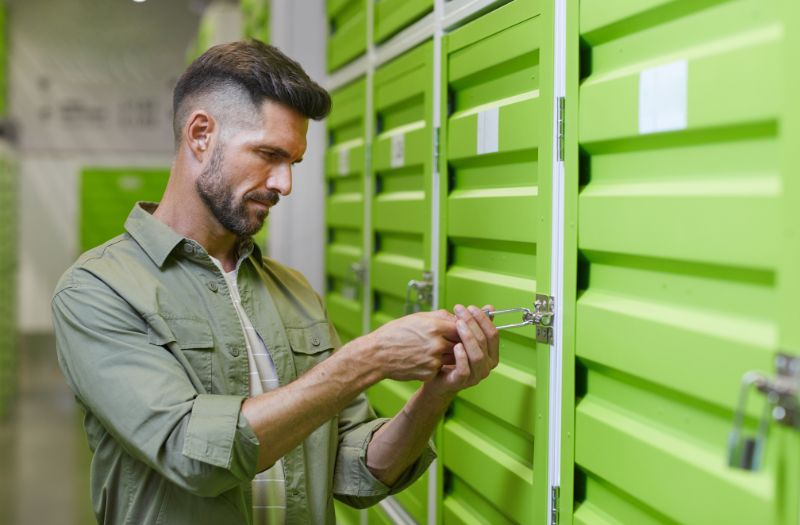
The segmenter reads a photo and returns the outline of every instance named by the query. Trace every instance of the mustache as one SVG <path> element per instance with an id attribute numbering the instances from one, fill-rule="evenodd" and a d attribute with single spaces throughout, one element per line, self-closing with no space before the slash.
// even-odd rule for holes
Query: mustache
<path id="1" fill-rule="evenodd" d="M 274 192 L 267 192 L 253 192 L 246 195 L 246 200 L 253 200 L 267 205 L 271 207 L 276 205 L 280 199 L 280 195 Z"/>

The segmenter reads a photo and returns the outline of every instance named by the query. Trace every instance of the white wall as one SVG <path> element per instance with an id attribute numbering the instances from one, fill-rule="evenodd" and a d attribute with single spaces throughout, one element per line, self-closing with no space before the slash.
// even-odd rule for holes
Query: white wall
<path id="1" fill-rule="evenodd" d="M 270 228 L 269 245 L 270 255 L 280 261 L 301 271 L 320 294 L 324 291 L 324 249 L 325 245 L 324 212 L 324 155 L 326 143 L 325 125 L 319 122 L 310 122 L 307 151 L 303 161 L 294 171 L 292 196 L 282 200 L 270 215 Z M 325 84 L 326 42 L 327 25 L 324 0 L 272 0 L 271 23 L 271 35 L 272 43 L 300 63 L 311 77 L 321 84 Z"/>
<path id="2" fill-rule="evenodd" d="M 49 299 L 60 275 L 77 256 L 78 172 L 85 165 L 136 166 L 168 166 L 172 156 L 171 121 L 171 89 L 184 66 L 187 47 L 196 31 L 202 2 L 195 0 L 148 1 L 140 5 L 129 0 L 102 2 L 95 0 L 11 0 L 9 4 L 9 27 L 10 111 L 19 128 L 18 156 L 20 179 L 18 313 L 21 332 L 51 331 Z"/>

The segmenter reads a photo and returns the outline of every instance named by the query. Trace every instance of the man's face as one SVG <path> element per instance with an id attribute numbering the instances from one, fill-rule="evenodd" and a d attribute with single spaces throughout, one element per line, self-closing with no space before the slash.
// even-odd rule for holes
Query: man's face
<path id="1" fill-rule="evenodd" d="M 261 105 L 261 124 L 255 127 L 245 126 L 228 134 L 228 139 L 223 143 L 217 141 L 208 164 L 196 181 L 196 188 L 201 198 L 220 224 L 239 237 L 252 236 L 261 229 L 271 207 L 278 203 L 279 197 L 288 195 L 291 191 L 292 166 L 301 161 L 306 148 L 307 119 L 292 109 L 277 103 L 266 101 Z"/>

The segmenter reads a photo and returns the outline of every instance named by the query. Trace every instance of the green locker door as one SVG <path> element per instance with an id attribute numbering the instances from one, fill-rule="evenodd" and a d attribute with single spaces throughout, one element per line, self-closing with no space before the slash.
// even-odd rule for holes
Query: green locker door
<path id="1" fill-rule="evenodd" d="M 743 374 L 752 369 L 770 373 L 784 337 L 779 319 L 784 309 L 798 313 L 799 286 L 779 271 L 784 250 L 781 210 L 800 204 L 796 190 L 788 203 L 787 182 L 797 179 L 797 164 L 789 170 L 781 162 L 786 97 L 798 96 L 786 91 L 782 58 L 787 51 L 784 23 L 777 0 L 609 2 L 605 0 L 581 0 L 578 16 L 581 50 L 572 54 L 572 66 L 580 71 L 578 139 L 581 165 L 572 179 L 581 186 L 578 201 L 578 290 L 575 339 L 576 369 L 574 523 L 618 523 L 749 524 L 798 523 L 781 517 L 786 502 L 778 496 L 781 484 L 792 478 L 797 502 L 797 462 L 787 473 L 773 423 L 762 469 L 749 473 L 728 467 L 726 446 Z M 746 430 L 753 431 L 761 411 L 761 398 L 748 405 Z"/>
<path id="2" fill-rule="evenodd" d="M 363 250 L 365 139 L 366 84 L 363 78 L 332 92 L 332 111 L 327 121 L 329 141 L 325 162 L 325 176 L 327 181 L 326 222 L 328 239 L 325 258 L 327 281 L 326 301 L 330 315 L 343 342 L 356 338 L 363 333 Z"/>
<path id="3" fill-rule="evenodd" d="M 448 34 L 443 41 L 444 88 L 449 98 L 443 109 L 443 156 L 440 163 L 442 204 L 441 305 L 491 303 L 495 308 L 532 307 L 537 292 L 542 293 L 550 283 L 550 175 L 551 123 L 544 96 L 539 94 L 553 78 L 540 67 L 539 55 L 550 48 L 537 1 L 516 0 Z M 500 364 L 484 382 L 459 394 L 445 419 L 442 432 L 440 459 L 443 468 L 442 521 L 446 524 L 523 524 L 542 523 L 544 516 L 535 508 L 546 492 L 547 439 L 546 435 L 548 344 L 537 344 L 535 326 L 501 331 Z M 495 319 L 497 325 L 521 322 L 520 313 Z M 541 462 L 534 473 L 534 443 Z"/>
<path id="4" fill-rule="evenodd" d="M 370 324 L 372 330 L 404 313 L 407 286 L 410 280 L 421 280 L 424 272 L 431 269 L 430 255 L 432 162 L 432 111 L 433 81 L 432 72 L 433 52 L 432 44 L 427 42 L 376 70 L 374 81 L 374 128 L 376 133 L 372 146 L 372 248 L 370 284 L 372 307 Z M 368 390 L 369 399 L 380 416 L 394 416 L 418 387 L 417 383 L 385 381 Z M 410 515 L 420 522 L 424 521 L 427 513 L 427 475 L 396 498 Z"/>
<path id="5" fill-rule="evenodd" d="M 373 39 L 376 44 L 384 41 L 398 32 L 420 19 L 433 10 L 433 0 L 376 0 L 374 7 L 374 26 Z"/>
<path id="6" fill-rule="evenodd" d="M 124 232 L 124 223 L 135 202 L 140 201 L 159 201 L 162 195 L 169 177 L 169 169 L 117 168 L 86 168 L 80 173 L 80 250 L 83 252 L 101 244 Z"/>
<path id="7" fill-rule="evenodd" d="M 328 71 L 334 71 L 367 51 L 367 9 L 366 0 L 327 0 L 327 13 L 329 28 L 327 51 L 327 63 Z"/>

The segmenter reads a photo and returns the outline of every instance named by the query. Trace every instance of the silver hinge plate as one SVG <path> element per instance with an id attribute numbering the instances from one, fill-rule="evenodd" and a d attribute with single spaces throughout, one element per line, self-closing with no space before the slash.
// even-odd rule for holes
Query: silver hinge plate
<path id="1" fill-rule="evenodd" d="M 558 113 L 557 117 L 558 127 L 558 159 L 556 160 L 563 162 L 565 158 L 565 97 L 558 97 Z"/>
<path id="2" fill-rule="evenodd" d="M 434 156 L 434 166 L 438 166 L 440 155 L 439 146 L 440 148 L 440 128 L 436 127 L 434 130 L 433 142 L 434 142 L 433 146 Z"/>
<path id="3" fill-rule="evenodd" d="M 551 486 L 551 504 L 550 525 L 559 525 L 560 514 L 560 486 Z"/>

